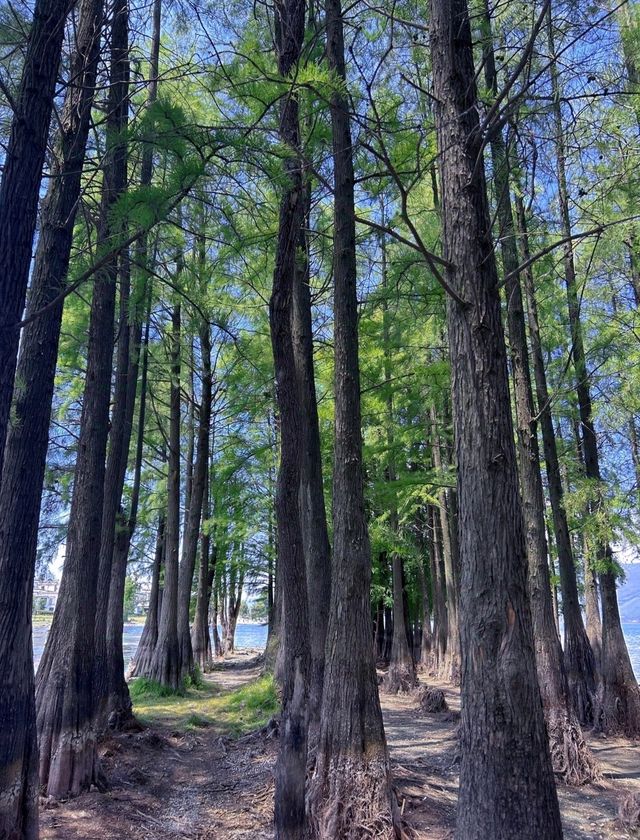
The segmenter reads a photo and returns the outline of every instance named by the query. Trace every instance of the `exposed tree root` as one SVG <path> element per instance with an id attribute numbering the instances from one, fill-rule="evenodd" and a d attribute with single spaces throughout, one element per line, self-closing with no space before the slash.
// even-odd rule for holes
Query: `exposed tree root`
<path id="1" fill-rule="evenodd" d="M 338 754 L 323 762 L 319 757 L 314 775 L 309 786 L 307 798 L 308 836 L 318 840 L 366 840 L 371 837 L 377 840 L 400 840 L 403 836 L 396 798 L 391 788 L 388 763 L 382 755 L 378 754 L 372 757 Z"/>
<path id="2" fill-rule="evenodd" d="M 443 691 L 437 688 L 433 688 L 428 686 L 424 686 L 418 689 L 418 708 L 423 713 L 438 713 L 448 711 L 448 706 L 446 702 L 445 696 Z"/>
<path id="3" fill-rule="evenodd" d="M 598 764 L 585 741 L 580 727 L 576 719 L 569 716 L 565 710 L 545 714 L 553 769 L 556 777 L 565 784 L 573 786 L 579 786 L 600 781 L 602 777 Z"/>
<path id="4" fill-rule="evenodd" d="M 385 693 L 392 694 L 404 694 L 413 692 L 418 687 L 418 680 L 414 668 L 406 665 L 398 664 L 391 664 L 389 669 L 382 682 L 382 689 Z"/>

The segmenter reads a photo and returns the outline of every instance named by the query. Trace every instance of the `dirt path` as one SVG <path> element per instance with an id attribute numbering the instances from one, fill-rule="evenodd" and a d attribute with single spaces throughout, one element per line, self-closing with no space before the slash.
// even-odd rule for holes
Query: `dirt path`
<path id="1" fill-rule="evenodd" d="M 214 727 L 185 732 L 172 731 L 170 726 L 155 726 L 142 732 L 117 735 L 102 747 L 102 757 L 112 787 L 105 794 L 94 791 L 69 802 L 54 806 L 43 805 L 41 840 L 166 840 L 185 837 L 189 840 L 273 840 L 273 769 L 278 741 L 259 733 L 236 740 L 221 736 Z M 457 730 L 458 692 L 442 684 L 451 712 L 426 716 L 418 715 L 415 699 L 405 696 L 381 698 L 393 770 L 403 817 L 415 840 L 443 840 L 452 836 L 458 783 Z M 618 803 L 628 789 L 640 793 L 640 748 L 623 740 L 591 740 L 606 777 L 603 786 L 559 790 L 566 840 L 622 840 L 629 837 L 615 822 Z M 227 692 L 257 678 L 260 669 L 251 658 L 239 656 L 206 678 Z"/>

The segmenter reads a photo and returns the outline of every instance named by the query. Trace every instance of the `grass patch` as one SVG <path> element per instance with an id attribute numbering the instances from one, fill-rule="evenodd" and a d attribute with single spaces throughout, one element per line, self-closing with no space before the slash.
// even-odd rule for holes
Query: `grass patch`
<path id="1" fill-rule="evenodd" d="M 177 694 L 141 677 L 130 684 L 130 691 L 136 716 L 147 725 L 162 724 L 177 730 L 189 730 L 212 727 L 226 735 L 237 737 L 263 727 L 278 712 L 279 706 L 276 688 L 272 675 L 264 676 L 233 691 L 223 692 L 214 681 L 205 679 L 200 675 L 199 684 L 186 686 L 181 694 Z"/>

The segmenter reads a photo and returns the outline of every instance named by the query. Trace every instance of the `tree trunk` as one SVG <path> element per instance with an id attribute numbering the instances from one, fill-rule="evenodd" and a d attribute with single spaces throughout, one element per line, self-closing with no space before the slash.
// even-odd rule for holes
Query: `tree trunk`
<path id="1" fill-rule="evenodd" d="M 552 97 L 555 126 L 555 141 L 558 178 L 558 192 L 563 236 L 568 239 L 564 247 L 565 280 L 581 431 L 581 439 L 586 476 L 593 484 L 595 496 L 589 503 L 589 513 L 596 516 L 604 504 L 602 479 L 600 471 L 598 444 L 593 418 L 589 378 L 586 361 L 572 243 L 566 171 L 566 155 L 564 141 L 552 11 L 549 5 L 547 17 Z M 607 541 L 600 541 L 595 548 L 595 557 L 603 571 L 599 572 L 602 607 L 602 655 L 598 703 L 594 723 L 597 729 L 610 733 L 622 732 L 631 737 L 640 735 L 640 690 L 633 671 L 620 621 L 612 550 Z"/>
<path id="2" fill-rule="evenodd" d="M 311 724 L 319 724 L 324 673 L 325 645 L 331 587 L 331 562 L 323 486 L 321 446 L 316 395 L 313 356 L 313 341 L 307 230 L 309 217 L 310 185 L 303 182 L 304 214 L 300 222 L 298 252 L 300 256 L 297 262 L 294 281 L 292 308 L 293 326 L 293 343 L 299 392 L 302 445 L 301 452 L 299 506 L 303 547 L 305 560 L 308 600 L 310 653 L 311 657 L 309 691 L 309 720 Z"/>
<path id="3" fill-rule="evenodd" d="M 146 324 L 143 343 L 140 349 L 140 328 L 138 323 L 133 324 L 131 341 L 133 349 L 127 374 L 126 423 L 131 427 L 135 404 L 140 354 L 142 350 L 142 372 L 140 386 L 140 400 L 132 493 L 128 518 L 121 506 L 118 512 L 117 531 L 114 545 L 106 622 L 107 683 L 107 721 L 110 729 L 122 729 L 132 716 L 132 705 L 124 669 L 123 638 L 123 616 L 126 570 L 131 541 L 136 527 L 141 485 L 141 478 L 146 410 L 148 367 L 148 349 L 151 318 L 152 284 L 148 279 Z M 164 521 L 162 528 L 164 534 Z"/>
<path id="4" fill-rule="evenodd" d="M 443 669 L 446 658 L 448 623 L 446 592 L 445 571 L 443 556 L 441 525 L 439 515 L 434 506 L 430 506 L 429 516 L 432 536 L 430 562 L 431 560 L 432 584 L 434 611 L 434 636 L 436 643 L 434 653 L 434 667 L 439 672 Z"/>
<path id="5" fill-rule="evenodd" d="M 211 346 L 210 323 L 201 323 L 200 340 L 202 375 L 202 390 L 198 423 L 196 460 L 193 467 L 191 494 L 189 507 L 186 513 L 187 521 L 185 528 L 179 576 L 178 607 L 178 634 L 181 675 L 185 676 L 193 671 L 193 655 L 189 619 L 191 595 L 198 543 L 209 460 L 209 449 L 212 397 Z"/>
<path id="6" fill-rule="evenodd" d="M 29 276 L 41 181 L 62 47 L 65 20 L 70 6 L 69 0 L 38 0 L 35 5 L 10 134 L 3 161 L 3 171 L 0 186 L 0 467 L 1 471 L 11 409 L 20 332 L 15 326 L 19 322 L 23 312 Z M 89 98 L 93 95 L 93 83 L 88 89 Z M 83 161 L 84 148 L 79 157 Z M 82 72 L 77 62 L 74 67 Z"/>
<path id="7" fill-rule="evenodd" d="M 438 533 L 444 568 L 444 579 L 443 584 L 446 601 L 446 648 L 441 652 L 443 656 L 439 664 L 439 672 L 445 680 L 458 684 L 460 680 L 460 645 L 458 607 L 459 595 L 458 571 L 459 559 L 457 555 L 458 541 L 450 537 L 456 526 L 451 524 L 449 497 L 446 489 L 440 488 L 438 492 L 438 505 L 433 514 L 439 517 L 439 528 Z M 437 419 L 435 406 L 431 406 L 432 456 L 435 469 L 442 475 L 444 466 L 442 447 L 437 430 Z"/>
<path id="8" fill-rule="evenodd" d="M 508 332 L 511 352 L 511 369 L 515 402 L 518 463 L 529 574 L 529 594 L 531 607 L 538 679 L 540 687 L 554 772 L 565 783 L 579 785 L 597 779 L 599 775 L 593 758 L 586 745 L 572 704 L 562 650 L 555 623 L 549 571 L 544 510 L 544 496 L 540 467 L 536 414 L 531 381 L 523 301 L 518 269 L 519 261 L 510 192 L 508 154 L 501 132 L 495 132 L 491 144 L 499 237 L 503 267 L 506 277 L 505 288 Z M 483 51 L 486 83 L 493 94 L 497 96 L 498 86 L 491 31 L 491 22 L 488 0 L 485 0 L 484 13 L 488 29 Z"/>
<path id="9" fill-rule="evenodd" d="M 168 491 L 166 533 L 164 589 L 157 640 L 150 668 L 146 676 L 165 687 L 177 691 L 181 684 L 181 675 L 177 624 L 180 524 L 180 430 L 181 422 L 180 399 L 180 351 L 181 317 L 180 305 L 175 303 L 172 315 L 171 350 L 170 423 L 168 461 Z"/>
<path id="10" fill-rule="evenodd" d="M 130 663 L 127 676 L 131 679 L 149 672 L 155 648 L 157 642 L 161 592 L 161 581 L 166 543 L 165 538 L 165 527 L 166 517 L 163 510 L 159 515 L 155 550 L 148 609 L 142 634 L 134 656 Z"/>
<path id="11" fill-rule="evenodd" d="M 484 174 L 470 25 L 466 0 L 431 0 L 430 33 L 444 231 L 443 236 L 447 283 L 458 298 L 449 297 L 447 310 L 453 389 L 454 436 L 457 453 L 459 522 L 461 572 L 460 625 L 462 664 L 461 766 L 456 835 L 460 840 L 562 838 L 562 829 L 537 677 L 531 617 L 528 600 L 525 543 L 517 479 L 504 338 L 502 330 L 498 284 Z"/>
<path id="12" fill-rule="evenodd" d="M 52 397 L 63 305 L 62 301 L 45 315 L 36 319 L 24 329 L 17 372 L 20 389 L 16 392 L 13 409 L 15 418 L 8 431 L 0 497 L 0 658 L 5 664 L 0 692 L 0 719 L 6 723 L 0 730 L 0 789 L 13 793 L 0 801 L 0 835 L 19 836 L 31 840 L 37 836 L 38 755 L 36 743 L 36 721 L 31 634 L 32 594 L 41 497 L 45 468 Z M 75 213 L 80 187 L 99 50 L 102 3 L 86 0 L 80 7 L 75 49 L 69 73 L 81 83 L 68 88 L 61 114 L 61 125 L 66 128 L 56 137 L 53 177 L 42 207 L 40 231 L 27 310 L 28 316 L 51 303 L 61 291 L 67 274 Z"/>
<path id="13" fill-rule="evenodd" d="M 580 605 L 576 571 L 567 518 L 563 498 L 564 494 L 542 349 L 533 272 L 529 266 L 523 273 L 527 302 L 530 341 L 536 385 L 537 407 L 541 427 L 547 477 L 559 566 L 564 625 L 564 658 L 573 709 L 582 725 L 591 725 L 593 721 L 596 685 L 596 663 L 590 641 L 585 629 Z M 530 259 L 530 253 L 524 204 L 520 197 L 516 196 L 518 235 L 522 244 L 522 255 L 525 262 Z"/>
<path id="14" fill-rule="evenodd" d="M 331 95 L 334 178 L 334 348 L 335 440 L 334 444 L 332 589 L 327 640 L 321 724 L 316 764 L 308 799 L 310 819 L 318 838 L 352 840 L 362 837 L 362 826 L 379 839 L 396 837 L 397 813 L 392 791 L 388 755 L 377 689 L 376 671 L 371 642 L 373 632 L 370 607 L 371 558 L 364 506 L 358 343 L 358 317 L 356 283 L 354 181 L 349 104 L 342 87 Z M 326 0 L 327 57 L 330 70 L 344 83 L 346 78 L 341 0 Z"/>
<path id="15" fill-rule="evenodd" d="M 202 672 L 211 671 L 213 664 L 211 636 L 209 630 L 209 609 L 215 576 L 217 547 L 215 541 L 215 530 L 213 541 L 208 527 L 202 529 L 200 560 L 194 622 L 192 632 L 192 642 L 193 660 Z M 210 480 L 207 474 L 203 512 L 202 516 L 203 524 L 210 518 Z"/>

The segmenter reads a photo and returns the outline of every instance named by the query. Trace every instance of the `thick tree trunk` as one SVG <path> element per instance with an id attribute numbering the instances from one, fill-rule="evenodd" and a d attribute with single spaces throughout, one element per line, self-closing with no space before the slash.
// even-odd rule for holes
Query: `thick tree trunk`
<path id="1" fill-rule="evenodd" d="M 349 105 L 343 89 L 333 91 L 331 100 L 334 176 L 334 333 L 335 441 L 334 445 L 332 590 L 327 637 L 321 728 L 315 768 L 308 799 L 310 818 L 316 835 L 323 840 L 362 838 L 363 828 L 379 839 L 396 837 L 397 813 L 392 790 L 388 755 L 377 689 L 376 672 L 371 641 L 373 633 L 370 605 L 371 558 L 364 506 L 361 428 L 355 235 L 354 180 Z M 328 67 L 343 83 L 346 79 L 342 9 L 340 0 L 325 0 Z"/>
<path id="2" fill-rule="evenodd" d="M 105 459 L 109 428 L 109 411 L 113 350 L 113 337 L 118 259 L 116 253 L 95 276 L 91 308 L 86 374 L 78 448 L 62 582 L 53 621 L 38 672 L 36 692 L 41 784 L 46 785 L 48 794 L 59 797 L 76 794 L 100 778 L 95 745 L 97 718 L 94 662 L 95 654 L 95 624 L 104 495 Z M 106 131 L 106 153 L 97 239 L 100 248 L 112 248 L 121 236 L 120 224 L 113 219 L 113 208 L 126 186 L 126 148 L 122 136 L 128 113 L 128 16 L 123 12 L 124 22 L 116 14 L 112 25 L 110 82 Z"/>
<path id="3" fill-rule="evenodd" d="M 184 536 L 179 576 L 178 607 L 178 634 L 181 675 L 185 676 L 193 671 L 193 653 L 189 620 L 191 596 L 204 498 L 209 462 L 209 450 L 212 398 L 211 346 L 210 327 L 209 323 L 202 323 L 200 330 L 200 341 L 202 376 L 202 390 L 198 423 L 196 460 L 193 469 L 191 494 Z"/>
<path id="4" fill-rule="evenodd" d="M 448 261 L 447 282 L 458 298 L 448 300 L 448 325 L 453 387 L 454 435 L 457 453 L 461 574 L 460 623 L 462 662 L 461 770 L 456 835 L 461 840 L 561 839 L 562 829 L 536 671 L 532 624 L 528 600 L 525 543 L 517 479 L 504 338 L 502 330 L 497 272 L 490 232 L 490 215 L 486 193 L 470 25 L 466 0 L 431 0 L 430 32 L 442 198 L 444 257 Z"/>
<path id="5" fill-rule="evenodd" d="M 591 395 L 585 352 L 572 242 L 566 174 L 566 158 L 555 47 L 553 17 L 550 5 L 547 16 L 549 52 L 552 58 L 550 66 L 558 179 L 558 190 L 563 236 L 568 239 L 564 247 L 565 280 L 581 431 L 581 439 L 586 477 L 592 481 L 596 494 L 589 504 L 590 513 L 595 516 L 604 504 L 597 438 L 593 419 Z M 629 736 L 640 736 L 640 690 L 633 671 L 621 625 L 617 601 L 616 578 L 611 547 L 606 541 L 600 541 L 595 548 L 595 555 L 604 570 L 599 575 L 602 606 L 602 652 L 598 704 L 594 721 L 596 728 L 608 733 L 623 732 Z"/>
<path id="6" fill-rule="evenodd" d="M 41 181 L 62 47 L 65 19 L 72 4 L 67 0 L 38 0 L 35 5 L 10 134 L 3 161 L 2 179 L 0 183 L 0 467 L 1 471 L 11 409 L 20 332 L 15 326 L 22 316 L 29 276 Z M 88 95 L 93 96 L 93 84 Z"/>
<path id="7" fill-rule="evenodd" d="M 511 353 L 511 367 L 515 404 L 518 462 L 529 573 L 529 592 L 532 616 L 537 669 L 554 772 L 565 783 L 579 785 L 597 779 L 599 775 L 593 758 L 585 743 L 571 700 L 560 641 L 556 630 L 549 573 L 544 508 L 544 496 L 540 467 L 536 414 L 531 381 L 523 300 L 518 269 L 519 261 L 509 182 L 508 153 L 501 132 L 496 132 L 491 139 L 491 147 L 499 237 L 503 267 L 507 279 L 505 285 L 508 333 Z M 491 23 L 488 0 L 485 0 L 484 13 L 489 32 L 483 50 L 485 73 L 488 88 L 497 96 L 498 86 L 491 31 Z"/>
<path id="8" fill-rule="evenodd" d="M 56 361 L 63 307 L 61 302 L 45 315 L 31 322 L 23 332 L 17 375 L 20 387 L 14 397 L 14 422 L 8 430 L 0 497 L 0 660 L 6 663 L 0 683 L 0 719 L 5 723 L 0 729 L 0 789 L 12 792 L 0 800 L 0 835 L 31 840 L 37 836 L 38 761 L 31 628 L 32 595 L 41 495 L 44 477 Z M 80 7 L 74 55 L 71 60 L 70 75 L 81 82 L 68 89 L 61 115 L 62 132 L 57 136 L 54 175 L 42 207 L 40 232 L 27 311 L 27 316 L 50 304 L 62 290 L 68 268 L 74 222 L 89 125 L 90 109 L 94 91 L 101 28 L 102 4 L 96 0 L 85 0 Z"/>
<path id="9" fill-rule="evenodd" d="M 582 725 L 589 725 L 593 723 L 596 683 L 596 662 L 589 638 L 586 632 L 580 606 L 576 570 L 566 513 L 563 498 L 564 494 L 542 349 L 533 272 L 528 267 L 523 273 L 527 302 L 530 341 L 536 386 L 537 408 L 541 427 L 548 486 L 559 566 L 564 626 L 564 658 L 573 709 Z M 522 256 L 526 263 L 530 258 L 525 209 L 521 198 L 516 196 L 518 235 L 522 244 Z"/>
<path id="10" fill-rule="evenodd" d="M 180 525 L 180 431 L 181 421 L 180 400 L 180 350 L 181 316 L 180 305 L 175 303 L 172 315 L 171 350 L 170 425 L 168 447 L 168 487 L 164 583 L 163 598 L 156 645 L 149 671 L 143 675 L 177 692 L 181 684 L 181 679 L 177 619 Z"/>
<path id="11" fill-rule="evenodd" d="M 281 102 L 279 131 L 281 140 L 288 152 L 286 163 L 287 186 L 281 198 L 275 268 L 269 310 L 276 383 L 276 394 L 281 430 L 280 460 L 276 497 L 276 515 L 284 615 L 282 693 L 282 719 L 280 745 L 275 774 L 275 833 L 278 840 L 297 840 L 305 835 L 305 791 L 311 659 L 307 589 L 300 497 L 302 490 L 302 463 L 311 438 L 303 417 L 303 394 L 309 400 L 309 385 L 304 392 L 303 373 L 307 374 L 306 359 L 296 359 L 294 323 L 296 285 L 301 285 L 305 271 L 297 252 L 304 237 L 305 211 L 305 191 L 302 175 L 298 97 L 291 90 Z M 276 46 L 279 74 L 286 79 L 296 72 L 303 44 L 306 15 L 305 0 L 287 0 L 276 7 Z"/>

